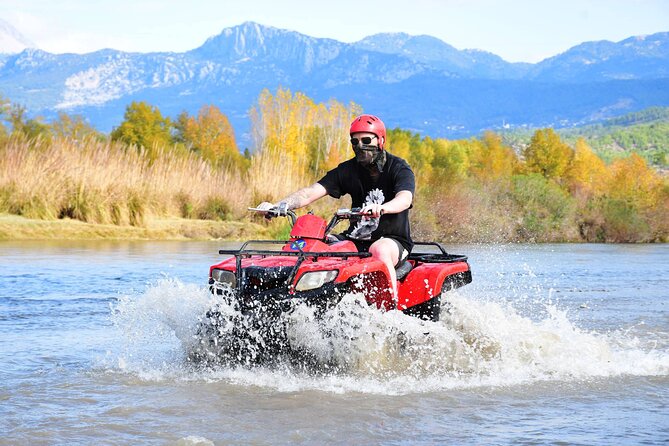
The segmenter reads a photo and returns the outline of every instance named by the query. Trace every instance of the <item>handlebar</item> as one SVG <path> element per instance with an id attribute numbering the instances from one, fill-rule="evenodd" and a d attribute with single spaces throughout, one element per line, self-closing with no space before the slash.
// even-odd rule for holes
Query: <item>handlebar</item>
<path id="1" fill-rule="evenodd" d="M 337 210 L 331 221 L 329 223 L 326 230 L 326 234 L 330 232 L 339 221 L 349 219 L 361 218 L 370 215 L 370 213 L 365 213 L 361 212 L 361 208 L 354 208 L 350 209 L 346 208 L 342 208 Z M 250 207 L 247 210 L 263 214 L 268 219 L 284 216 L 290 218 L 292 226 L 294 226 L 297 218 L 297 216 L 293 211 L 286 209 L 282 209 L 278 207 L 274 207 L 269 209 L 265 209 Z"/>
<path id="2" fill-rule="evenodd" d="M 346 219 L 362 217 L 370 216 L 372 212 L 363 213 L 360 208 L 355 208 L 349 209 L 343 208 L 345 209 L 340 209 L 336 212 L 335 216 L 340 219 Z M 382 210 L 380 215 L 385 215 Z"/>
<path id="3" fill-rule="evenodd" d="M 249 207 L 248 210 L 259 213 L 261 213 L 268 219 L 283 216 L 290 218 L 291 222 L 291 226 L 295 224 L 297 217 L 295 213 L 291 210 L 287 209 L 283 210 L 278 207 L 274 207 L 269 209 L 265 209 L 255 208 Z"/>
<path id="4" fill-rule="evenodd" d="M 350 209 L 345 208 L 341 209 L 338 209 L 335 214 L 335 216 L 339 219 L 347 219 L 359 217 L 362 217 L 369 214 L 366 214 L 361 212 L 361 208 L 354 208 Z"/>

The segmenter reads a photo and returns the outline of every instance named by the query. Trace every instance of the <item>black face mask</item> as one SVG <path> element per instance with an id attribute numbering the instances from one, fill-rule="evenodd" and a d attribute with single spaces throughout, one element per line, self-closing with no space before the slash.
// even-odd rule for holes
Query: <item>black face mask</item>
<path id="1" fill-rule="evenodd" d="M 376 166 L 379 172 L 382 172 L 383 165 L 385 164 L 385 158 L 383 150 L 382 150 L 375 146 L 365 145 L 361 144 L 353 148 L 356 156 L 356 161 L 362 166 L 369 169 L 374 165 Z"/>
<path id="2" fill-rule="evenodd" d="M 353 148 L 356 158 L 357 162 L 366 167 L 372 163 L 376 157 L 379 151 L 378 147 L 374 146 L 364 145 L 361 144 Z"/>

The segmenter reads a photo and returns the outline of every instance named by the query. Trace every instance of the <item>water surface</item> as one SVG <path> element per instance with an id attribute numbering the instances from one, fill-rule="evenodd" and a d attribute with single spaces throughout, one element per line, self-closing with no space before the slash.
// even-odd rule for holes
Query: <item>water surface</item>
<path id="1" fill-rule="evenodd" d="M 394 312 L 382 313 L 358 306 L 355 295 L 343 301 L 339 312 L 328 320 L 330 337 L 324 339 L 307 313 L 293 324 L 295 342 L 323 357 L 347 363 L 349 368 L 331 373 L 314 373 L 289 366 L 250 368 L 238 365 L 198 368 L 187 361 L 187 352 L 200 316 L 212 302 L 205 285 L 208 266 L 218 260 L 219 242 L 0 242 L 0 444 L 553 444 L 667 444 L 669 433 L 669 245 L 484 245 L 448 246 L 449 251 L 469 255 L 475 282 L 449 295 L 452 311 L 439 324 L 424 323 Z"/>

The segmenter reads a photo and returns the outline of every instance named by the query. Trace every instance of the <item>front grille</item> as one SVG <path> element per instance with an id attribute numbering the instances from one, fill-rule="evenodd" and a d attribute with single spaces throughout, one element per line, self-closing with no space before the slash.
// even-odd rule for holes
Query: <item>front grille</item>
<path id="1" fill-rule="evenodd" d="M 292 266 L 267 267 L 255 266 L 248 266 L 242 270 L 242 293 L 246 295 L 256 295 L 268 290 L 287 286 L 287 281 L 294 267 Z"/>

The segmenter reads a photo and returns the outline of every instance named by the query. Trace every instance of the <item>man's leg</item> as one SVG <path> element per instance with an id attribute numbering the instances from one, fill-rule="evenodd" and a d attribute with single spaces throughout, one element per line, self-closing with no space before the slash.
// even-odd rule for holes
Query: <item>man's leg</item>
<path id="1" fill-rule="evenodd" d="M 397 243 L 393 240 L 389 238 L 381 238 L 375 242 L 370 246 L 369 251 L 373 257 L 379 259 L 386 265 L 389 272 L 393 296 L 394 302 L 397 303 L 397 283 L 395 267 L 399 259 L 400 251 Z"/>

